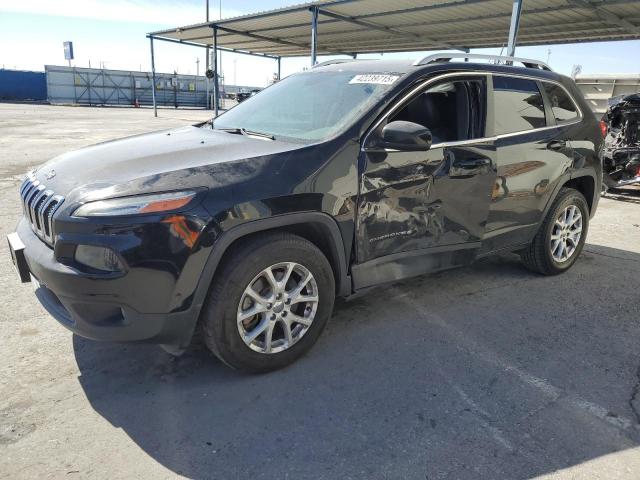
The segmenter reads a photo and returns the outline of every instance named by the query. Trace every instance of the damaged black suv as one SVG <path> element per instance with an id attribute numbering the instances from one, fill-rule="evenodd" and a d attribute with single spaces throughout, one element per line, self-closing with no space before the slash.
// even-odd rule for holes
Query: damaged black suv
<path id="1" fill-rule="evenodd" d="M 496 58 L 468 55 L 468 62 L 454 62 L 455 55 L 434 55 L 413 63 L 390 61 L 334 61 L 284 79 L 208 123 L 132 137 L 88 147 L 54 159 L 27 175 L 20 192 L 25 213 L 8 241 L 22 281 L 35 281 L 37 298 L 58 322 L 81 336 L 101 340 L 155 342 L 176 353 L 186 348 L 199 327 L 208 346 L 225 364 L 247 371 L 268 371 L 289 364 L 314 345 L 330 316 L 336 295 L 346 297 L 384 283 L 472 262 L 501 250 L 518 252 L 528 268 L 549 276 L 567 270 L 578 258 L 599 199 L 602 176 L 599 154 L 603 140 L 597 121 L 572 81 L 531 60 Z"/>

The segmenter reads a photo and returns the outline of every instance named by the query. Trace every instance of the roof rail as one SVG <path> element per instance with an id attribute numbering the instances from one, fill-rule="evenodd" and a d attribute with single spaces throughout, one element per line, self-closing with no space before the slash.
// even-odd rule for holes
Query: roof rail
<path id="1" fill-rule="evenodd" d="M 452 59 L 489 60 L 499 63 L 503 62 L 510 65 L 515 62 L 521 63 L 527 68 L 532 68 L 550 71 L 553 71 L 546 63 L 536 60 L 516 57 L 495 55 L 475 54 L 461 52 L 459 53 L 449 53 L 433 54 L 418 60 L 413 63 L 414 66 L 422 66 L 432 63 L 448 61 Z"/>
<path id="2" fill-rule="evenodd" d="M 317 63 L 310 68 L 315 68 L 329 65 L 334 64 L 338 64 L 352 62 L 357 61 L 357 59 L 336 59 L 332 60 L 329 60 L 318 63 Z"/>

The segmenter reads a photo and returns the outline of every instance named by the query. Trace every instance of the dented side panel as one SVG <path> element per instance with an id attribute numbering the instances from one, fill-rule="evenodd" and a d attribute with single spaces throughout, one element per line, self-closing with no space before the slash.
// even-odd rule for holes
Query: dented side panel
<path id="1" fill-rule="evenodd" d="M 484 232 L 493 185 L 495 181 L 495 149 L 491 140 L 481 143 L 444 147 L 435 147 L 426 152 L 364 152 L 361 161 L 363 172 L 361 176 L 357 223 L 357 262 L 363 262 L 386 255 L 434 247 L 446 246 L 481 241 Z"/>

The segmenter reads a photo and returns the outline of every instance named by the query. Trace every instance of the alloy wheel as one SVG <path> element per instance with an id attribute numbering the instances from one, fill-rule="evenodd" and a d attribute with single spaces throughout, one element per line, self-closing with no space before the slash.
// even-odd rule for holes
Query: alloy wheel
<path id="1" fill-rule="evenodd" d="M 242 294 L 237 311 L 237 325 L 240 336 L 246 345 L 256 352 L 268 354 L 282 352 L 297 343 L 309 329 L 316 315 L 319 300 L 317 283 L 310 271 L 302 265 L 294 262 L 282 262 L 266 268 L 253 278 Z"/>
<path id="2" fill-rule="evenodd" d="M 583 220 L 581 210 L 575 205 L 570 205 L 564 209 L 556 219 L 553 225 L 551 234 L 549 247 L 552 256 L 555 261 L 559 263 L 563 263 L 570 259 L 575 252 L 579 244 L 582 234 Z"/>

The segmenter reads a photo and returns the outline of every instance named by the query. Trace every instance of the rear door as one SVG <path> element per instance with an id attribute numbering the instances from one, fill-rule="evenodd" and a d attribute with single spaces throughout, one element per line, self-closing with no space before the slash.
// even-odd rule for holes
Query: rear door
<path id="1" fill-rule="evenodd" d="M 432 148 L 427 152 L 379 151 L 363 151 L 357 221 L 357 257 L 359 263 L 386 256 L 431 251 L 435 252 L 477 248 L 484 232 L 495 177 L 494 166 L 494 145 L 492 139 L 485 138 L 487 75 L 452 74 L 414 90 L 400 101 L 380 122 L 369 135 L 376 135 L 389 121 L 400 120 L 418 123 L 429 128 L 433 136 Z"/>
<path id="2" fill-rule="evenodd" d="M 561 176 L 570 169 L 573 161 L 571 146 L 569 142 L 569 125 L 557 125 L 549 105 L 545 103 L 544 87 L 540 81 L 532 78 L 495 74 L 492 78 L 492 88 L 490 101 L 493 133 L 496 137 L 497 161 L 497 177 L 492 196 L 487 223 L 483 252 L 497 250 L 530 242 L 536 232 L 544 210 Z M 562 87 L 554 82 L 549 82 L 555 86 Z"/>

